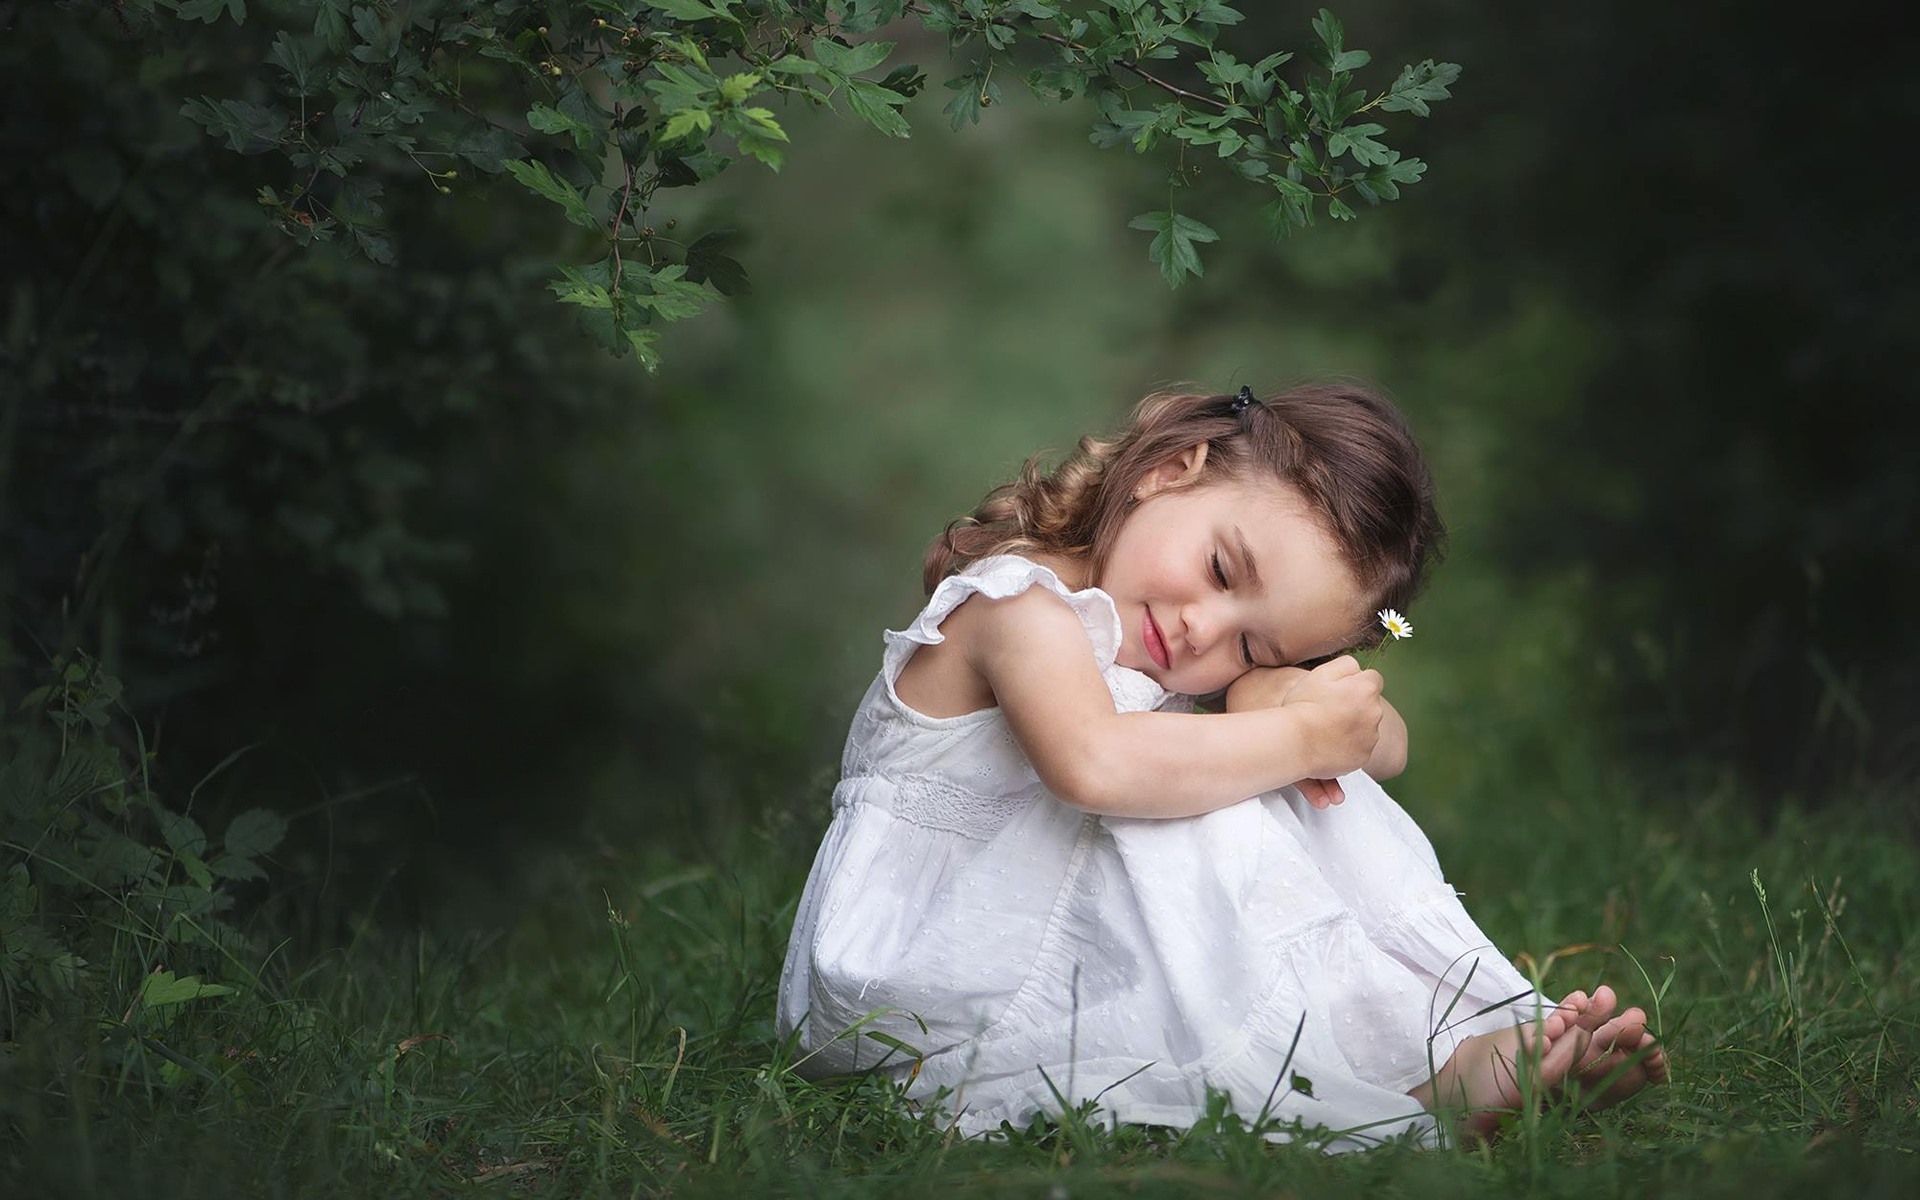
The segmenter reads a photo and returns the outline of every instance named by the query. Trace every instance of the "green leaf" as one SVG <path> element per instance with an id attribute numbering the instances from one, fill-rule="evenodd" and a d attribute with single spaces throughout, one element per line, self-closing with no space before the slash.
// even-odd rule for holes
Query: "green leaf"
<path id="1" fill-rule="evenodd" d="M 577 268 L 562 266 L 560 270 L 563 279 L 549 282 L 548 286 L 562 302 L 578 305 L 584 308 L 598 310 L 611 310 L 613 303 L 611 294 L 606 286 L 594 280 Z"/>
<path id="2" fill-rule="evenodd" d="M 251 809 L 236 816 L 228 826 L 223 837 L 223 847 L 227 853 L 248 858 L 257 858 L 270 853 L 281 844 L 287 831 L 287 822 L 279 813 L 265 809 Z"/>
<path id="3" fill-rule="evenodd" d="M 742 151 L 758 159 L 775 171 L 779 170 L 784 160 L 784 151 L 779 144 L 789 141 L 788 136 L 776 121 L 771 110 L 757 107 L 728 109 L 722 116 L 725 130 L 733 135 Z"/>
<path id="4" fill-rule="evenodd" d="M 711 114 L 701 109 L 687 109 L 672 115 L 662 130 L 661 138 L 662 142 L 672 142 L 696 130 L 704 132 L 710 131 L 712 123 Z"/>
<path id="5" fill-rule="evenodd" d="M 454 144 L 455 152 L 487 174 L 497 175 L 505 171 L 507 163 L 525 155 L 527 149 L 510 132 L 496 127 L 489 126 L 471 128 L 461 135 Z"/>
<path id="6" fill-rule="evenodd" d="M 27 866 L 23 863 L 16 863 L 9 869 L 4 885 L 0 885 L 0 941 L 9 933 L 25 924 L 38 907 L 38 891 L 33 887 Z"/>
<path id="7" fill-rule="evenodd" d="M 383 221 L 383 208 L 378 199 L 383 187 L 378 180 L 362 176 L 354 176 L 346 179 L 341 186 L 333 207 L 334 214 L 349 230 L 361 250 L 373 261 L 388 265 L 394 263 L 394 252 Z"/>
<path id="8" fill-rule="evenodd" d="M 910 136 L 910 125 L 896 109 L 907 102 L 907 97 L 869 81 L 854 79 L 848 82 L 847 100 L 854 113 L 888 136 L 905 138 Z"/>
<path id="9" fill-rule="evenodd" d="M 1430 59 L 1419 64 L 1405 66 L 1381 104 L 1382 109 L 1389 112 L 1410 111 L 1423 118 L 1430 114 L 1429 103 L 1451 98 L 1447 87 L 1458 80 L 1461 70 L 1459 64 L 1434 62 Z"/>
<path id="10" fill-rule="evenodd" d="M 1384 178 L 1394 182 L 1410 184 L 1418 181 L 1428 167 L 1423 160 L 1416 158 L 1401 159 L 1396 156 L 1384 164 Z"/>
<path id="11" fill-rule="evenodd" d="M 814 58 L 827 69 L 849 76 L 874 68 L 884 62 L 895 46 L 894 42 L 868 42 L 846 47 L 826 38 L 814 38 L 811 49 Z"/>
<path id="12" fill-rule="evenodd" d="M 1188 274 L 1203 275 L 1204 271 L 1195 244 L 1218 241 L 1218 234 L 1206 225 L 1169 209 L 1141 214 L 1129 221 L 1129 228 L 1157 230 L 1149 249 L 1150 258 L 1158 264 L 1170 285 L 1178 287 Z"/>
<path id="13" fill-rule="evenodd" d="M 632 271 L 622 282 L 622 295 L 667 321 L 683 319 L 695 315 L 720 296 L 717 290 L 707 283 L 697 283 L 683 279 L 687 269 L 683 264 L 673 264 L 650 273 L 639 270 Z M 626 291 L 629 284 L 637 284 L 635 293 Z"/>
<path id="14" fill-rule="evenodd" d="M 288 115 L 279 110 L 242 100 L 217 100 L 202 95 L 199 99 L 185 101 L 180 113 L 206 128 L 209 133 L 226 136 L 229 149 L 249 155 L 267 152 L 276 146 L 288 122 Z"/>
<path id="15" fill-rule="evenodd" d="M 1336 197 L 1331 197 L 1328 201 L 1328 215 L 1339 220 L 1353 220 L 1356 214 L 1345 202 Z"/>
<path id="16" fill-rule="evenodd" d="M 256 864 L 250 860 L 232 855 L 223 855 L 214 859 L 209 865 L 212 873 L 220 878 L 233 881 L 249 881 L 265 879 L 267 874 Z"/>
<path id="17" fill-rule="evenodd" d="M 157 872 L 161 862 L 159 855 L 147 846 L 118 834 L 112 834 L 102 840 L 98 845 L 89 864 L 89 874 L 93 881 L 104 886 L 114 886 L 147 881 Z"/>
<path id="18" fill-rule="evenodd" d="M 704 107 L 718 82 L 708 73 L 702 78 L 677 65 L 669 63 L 659 63 L 654 65 L 659 77 L 645 82 L 644 89 L 656 97 L 662 109 L 669 112 L 691 107 Z"/>
<path id="19" fill-rule="evenodd" d="M 1294 231 L 1310 227 L 1314 222 L 1313 193 L 1298 182 L 1283 175 L 1273 175 L 1267 180 L 1279 193 L 1278 197 L 1262 209 L 1272 234 L 1277 238 L 1289 237 Z"/>
<path id="20" fill-rule="evenodd" d="M 155 813 L 165 844 L 177 855 L 200 855 L 205 853 L 208 840 L 203 830 L 191 817 L 159 807 Z"/>
<path id="21" fill-rule="evenodd" d="M 551 170 L 537 160 L 529 159 L 509 162 L 504 165 L 523 186 L 562 207 L 571 222 L 587 228 L 597 228 L 599 223 L 588 208 L 580 192 L 570 183 L 554 175 Z"/>
<path id="22" fill-rule="evenodd" d="M 762 77 L 758 72 L 743 72 L 729 75 L 720 81 L 719 90 L 721 100 L 727 104 L 742 104 L 761 87 Z"/>
<path id="23" fill-rule="evenodd" d="M 1337 157 L 1344 153 L 1350 153 L 1356 162 L 1364 166 L 1387 162 L 1387 154 L 1393 153 L 1384 145 L 1374 140 L 1371 135 L 1385 132 L 1385 127 L 1376 123 L 1366 123 L 1358 125 L 1343 127 L 1329 135 L 1327 145 L 1329 156 Z"/>
<path id="24" fill-rule="evenodd" d="M 246 12 L 245 0 L 181 0 L 175 13 L 181 20 L 198 20 L 208 24 L 214 23 L 223 11 L 229 14 L 237 25 L 244 23 Z"/>
<path id="25" fill-rule="evenodd" d="M 820 64 L 810 59 L 798 55 L 788 54 L 768 64 L 766 69 L 775 72 L 792 75 L 819 75 L 824 70 Z"/>
<path id="26" fill-rule="evenodd" d="M 866 33 L 898 19 L 905 9 L 906 0 L 850 0 L 844 7 L 844 14 L 839 24 L 841 30 L 852 33 Z"/>
<path id="27" fill-rule="evenodd" d="M 966 123 L 979 124 L 981 110 L 988 105 L 999 102 L 1000 94 L 997 85 L 977 71 L 947 81 L 944 86 L 956 91 L 956 96 L 942 109 L 950 119 L 951 127 L 957 131 Z"/>
<path id="28" fill-rule="evenodd" d="M 1343 50 L 1344 29 L 1337 17 L 1330 10 L 1322 8 L 1312 22 L 1312 28 L 1324 46 L 1330 61 L 1338 58 Z"/>
<path id="29" fill-rule="evenodd" d="M 1340 72 L 1348 72 L 1368 64 L 1372 60 L 1369 52 L 1357 50 L 1343 51 L 1333 56 L 1330 69 Z"/>
<path id="30" fill-rule="evenodd" d="M 650 373 L 655 372 L 660 364 L 660 360 L 657 350 L 658 334 L 652 330 L 636 327 L 630 327 L 624 331 L 627 339 L 627 343 L 636 354 L 643 367 Z"/>
<path id="31" fill-rule="evenodd" d="M 206 863 L 196 855 L 189 853 L 178 854 L 178 860 L 194 885 L 202 889 L 210 890 L 214 884 L 213 876 Z"/>
<path id="32" fill-rule="evenodd" d="M 1135 142 L 1160 121 L 1160 114 L 1155 110 L 1132 109 L 1124 107 L 1122 100 L 1112 92 L 1101 92 L 1095 100 L 1104 120 L 1095 124 L 1089 140 L 1102 148 L 1109 148 L 1126 143 Z"/>
<path id="33" fill-rule="evenodd" d="M 696 21 L 716 19 L 723 15 L 722 10 L 725 6 L 727 0 L 721 0 L 721 8 L 716 8 L 698 0 L 643 0 L 646 7 L 663 12 L 677 20 L 686 21 Z"/>
<path id="34" fill-rule="evenodd" d="M 686 254 L 686 278 L 693 283 L 709 282 L 723 295 L 730 296 L 750 293 L 750 282 L 744 267 L 728 253 L 740 236 L 738 229 L 715 229 L 689 245 Z"/>
<path id="35" fill-rule="evenodd" d="M 197 974 L 176 978 L 171 971 L 159 970 L 146 975 L 141 984 L 140 1001 L 146 1008 L 159 1008 L 183 1004 L 196 1000 L 234 994 L 237 989 L 225 985 L 204 983 Z"/>
<path id="36" fill-rule="evenodd" d="M 304 96 L 317 90 L 310 86 L 312 79 L 312 62 L 306 39 L 297 37 L 286 31 L 281 31 L 276 36 L 268 55 L 268 60 L 283 69 L 292 80 L 296 94 Z"/>
<path id="37" fill-rule="evenodd" d="M 573 139 L 577 148 L 584 150 L 591 146 L 601 136 L 599 132 L 579 118 L 544 104 L 537 103 L 528 111 L 526 119 L 531 127 L 541 132 L 557 134 L 569 134 Z"/>
<path id="38" fill-rule="evenodd" d="M 350 0 L 319 0 L 312 31 L 315 35 L 320 37 L 331 51 L 338 53 L 346 49 L 350 4 Z"/>
<path id="39" fill-rule="evenodd" d="M 352 23 L 353 29 L 361 38 L 362 44 L 352 47 L 349 52 L 354 59 L 364 63 L 379 63 L 395 59 L 399 54 L 402 31 L 398 19 L 391 25 L 383 22 L 380 13 L 371 5 L 363 4 L 353 10 Z"/>

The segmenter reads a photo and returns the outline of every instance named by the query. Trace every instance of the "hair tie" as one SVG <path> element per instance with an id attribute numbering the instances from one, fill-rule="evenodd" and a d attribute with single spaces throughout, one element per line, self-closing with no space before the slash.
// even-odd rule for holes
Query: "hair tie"
<path id="1" fill-rule="evenodd" d="M 1229 414 L 1236 417 L 1241 417 L 1249 406 L 1257 402 L 1249 385 L 1243 385 L 1229 404 Z"/>

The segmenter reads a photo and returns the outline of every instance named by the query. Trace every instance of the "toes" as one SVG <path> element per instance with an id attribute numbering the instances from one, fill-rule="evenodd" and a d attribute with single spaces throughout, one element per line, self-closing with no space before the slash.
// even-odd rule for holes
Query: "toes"
<path id="1" fill-rule="evenodd" d="M 1613 1016 L 1617 1001 L 1613 990 L 1602 984 L 1587 1000 L 1577 1022 L 1584 1028 L 1590 1031 L 1597 1031 Z"/>
<path id="2" fill-rule="evenodd" d="M 1651 1033 L 1644 1036 L 1641 1048 L 1647 1055 L 1644 1065 L 1651 1082 L 1662 1083 L 1668 1079 L 1669 1069 L 1664 1050 L 1657 1042 Z"/>
<path id="3" fill-rule="evenodd" d="M 1591 998 L 1591 1007 L 1597 1017 L 1594 1023 L 1596 1027 L 1612 1016 L 1618 1004 L 1618 996 L 1611 987 L 1603 984 L 1596 988 Z"/>
<path id="4" fill-rule="evenodd" d="M 1623 1101 L 1648 1086 L 1667 1082 L 1668 1069 L 1664 1053 L 1651 1034 L 1646 1033 L 1642 1026 L 1629 1029 L 1630 1045 L 1624 1040 L 1621 1046 L 1606 1057 L 1593 1072 L 1581 1078 L 1579 1085 L 1593 1097 L 1583 1102 L 1586 1108 L 1603 1109 Z"/>
<path id="5" fill-rule="evenodd" d="M 1551 1037 L 1545 1031 L 1542 1024 L 1523 1023 L 1517 1027 L 1518 1043 L 1518 1054 L 1523 1057 L 1535 1053 L 1543 1039 L 1550 1041 Z"/>
<path id="6" fill-rule="evenodd" d="M 1592 1042 L 1591 1031 L 1577 1027 L 1550 1045 L 1540 1061 L 1541 1083 L 1548 1088 L 1556 1087 L 1564 1081 L 1568 1074 L 1584 1055 Z"/>
<path id="7" fill-rule="evenodd" d="M 1589 1057 L 1594 1058 L 1620 1050 L 1630 1052 L 1638 1048 L 1646 1035 L 1644 1013 L 1636 1008 L 1611 1019 L 1597 1029 L 1594 1034 L 1593 1044 Z"/>

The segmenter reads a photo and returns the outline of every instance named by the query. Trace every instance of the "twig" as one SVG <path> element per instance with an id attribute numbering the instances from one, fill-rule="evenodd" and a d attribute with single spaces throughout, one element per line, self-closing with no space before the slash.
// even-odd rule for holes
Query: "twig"
<path id="1" fill-rule="evenodd" d="M 1191 92 L 1156 76 L 1145 70 L 1132 60 L 1117 58 L 1112 62 L 1130 71 L 1146 82 L 1182 99 L 1209 106 L 1224 113 L 1229 106 L 1222 101 Z M 1032 31 L 1042 39 L 1085 54 L 1091 54 L 1092 50 L 1060 35 L 1038 30 Z M 920 15 L 931 15 L 930 10 L 910 2 L 904 10 Z M 991 23 L 1011 28 L 1019 28 L 1015 22 L 994 19 Z"/>
<path id="2" fill-rule="evenodd" d="M 613 259 L 614 263 L 610 291 L 617 293 L 622 273 L 622 262 L 619 245 L 620 240 L 619 231 L 624 221 L 633 186 L 633 169 L 631 164 L 623 163 L 625 180 L 620 207 L 612 226 Z"/>

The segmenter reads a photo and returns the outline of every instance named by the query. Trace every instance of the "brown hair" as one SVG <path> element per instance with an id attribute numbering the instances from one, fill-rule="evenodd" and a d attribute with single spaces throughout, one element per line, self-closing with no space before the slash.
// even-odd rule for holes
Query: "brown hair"
<path id="1" fill-rule="evenodd" d="M 992 489 L 971 515 L 952 521 L 925 553 L 922 582 L 930 595 L 940 580 L 978 559 L 997 553 L 1042 552 L 1088 559 L 1096 584 L 1139 481 L 1158 464 L 1203 441 L 1210 445 L 1195 486 L 1265 478 L 1279 479 L 1301 492 L 1376 608 L 1408 608 L 1444 551 L 1446 530 L 1435 508 L 1432 476 L 1403 416 L 1386 397 L 1357 380 L 1338 379 L 1295 386 L 1233 414 L 1230 396 L 1181 390 L 1158 391 L 1138 402 L 1121 432 L 1109 438 L 1082 437 L 1076 450 L 1051 471 L 1043 471 L 1038 454 L 1025 462 L 1017 479 Z M 1351 650 L 1378 644 L 1386 631 L 1369 622 Z"/>

